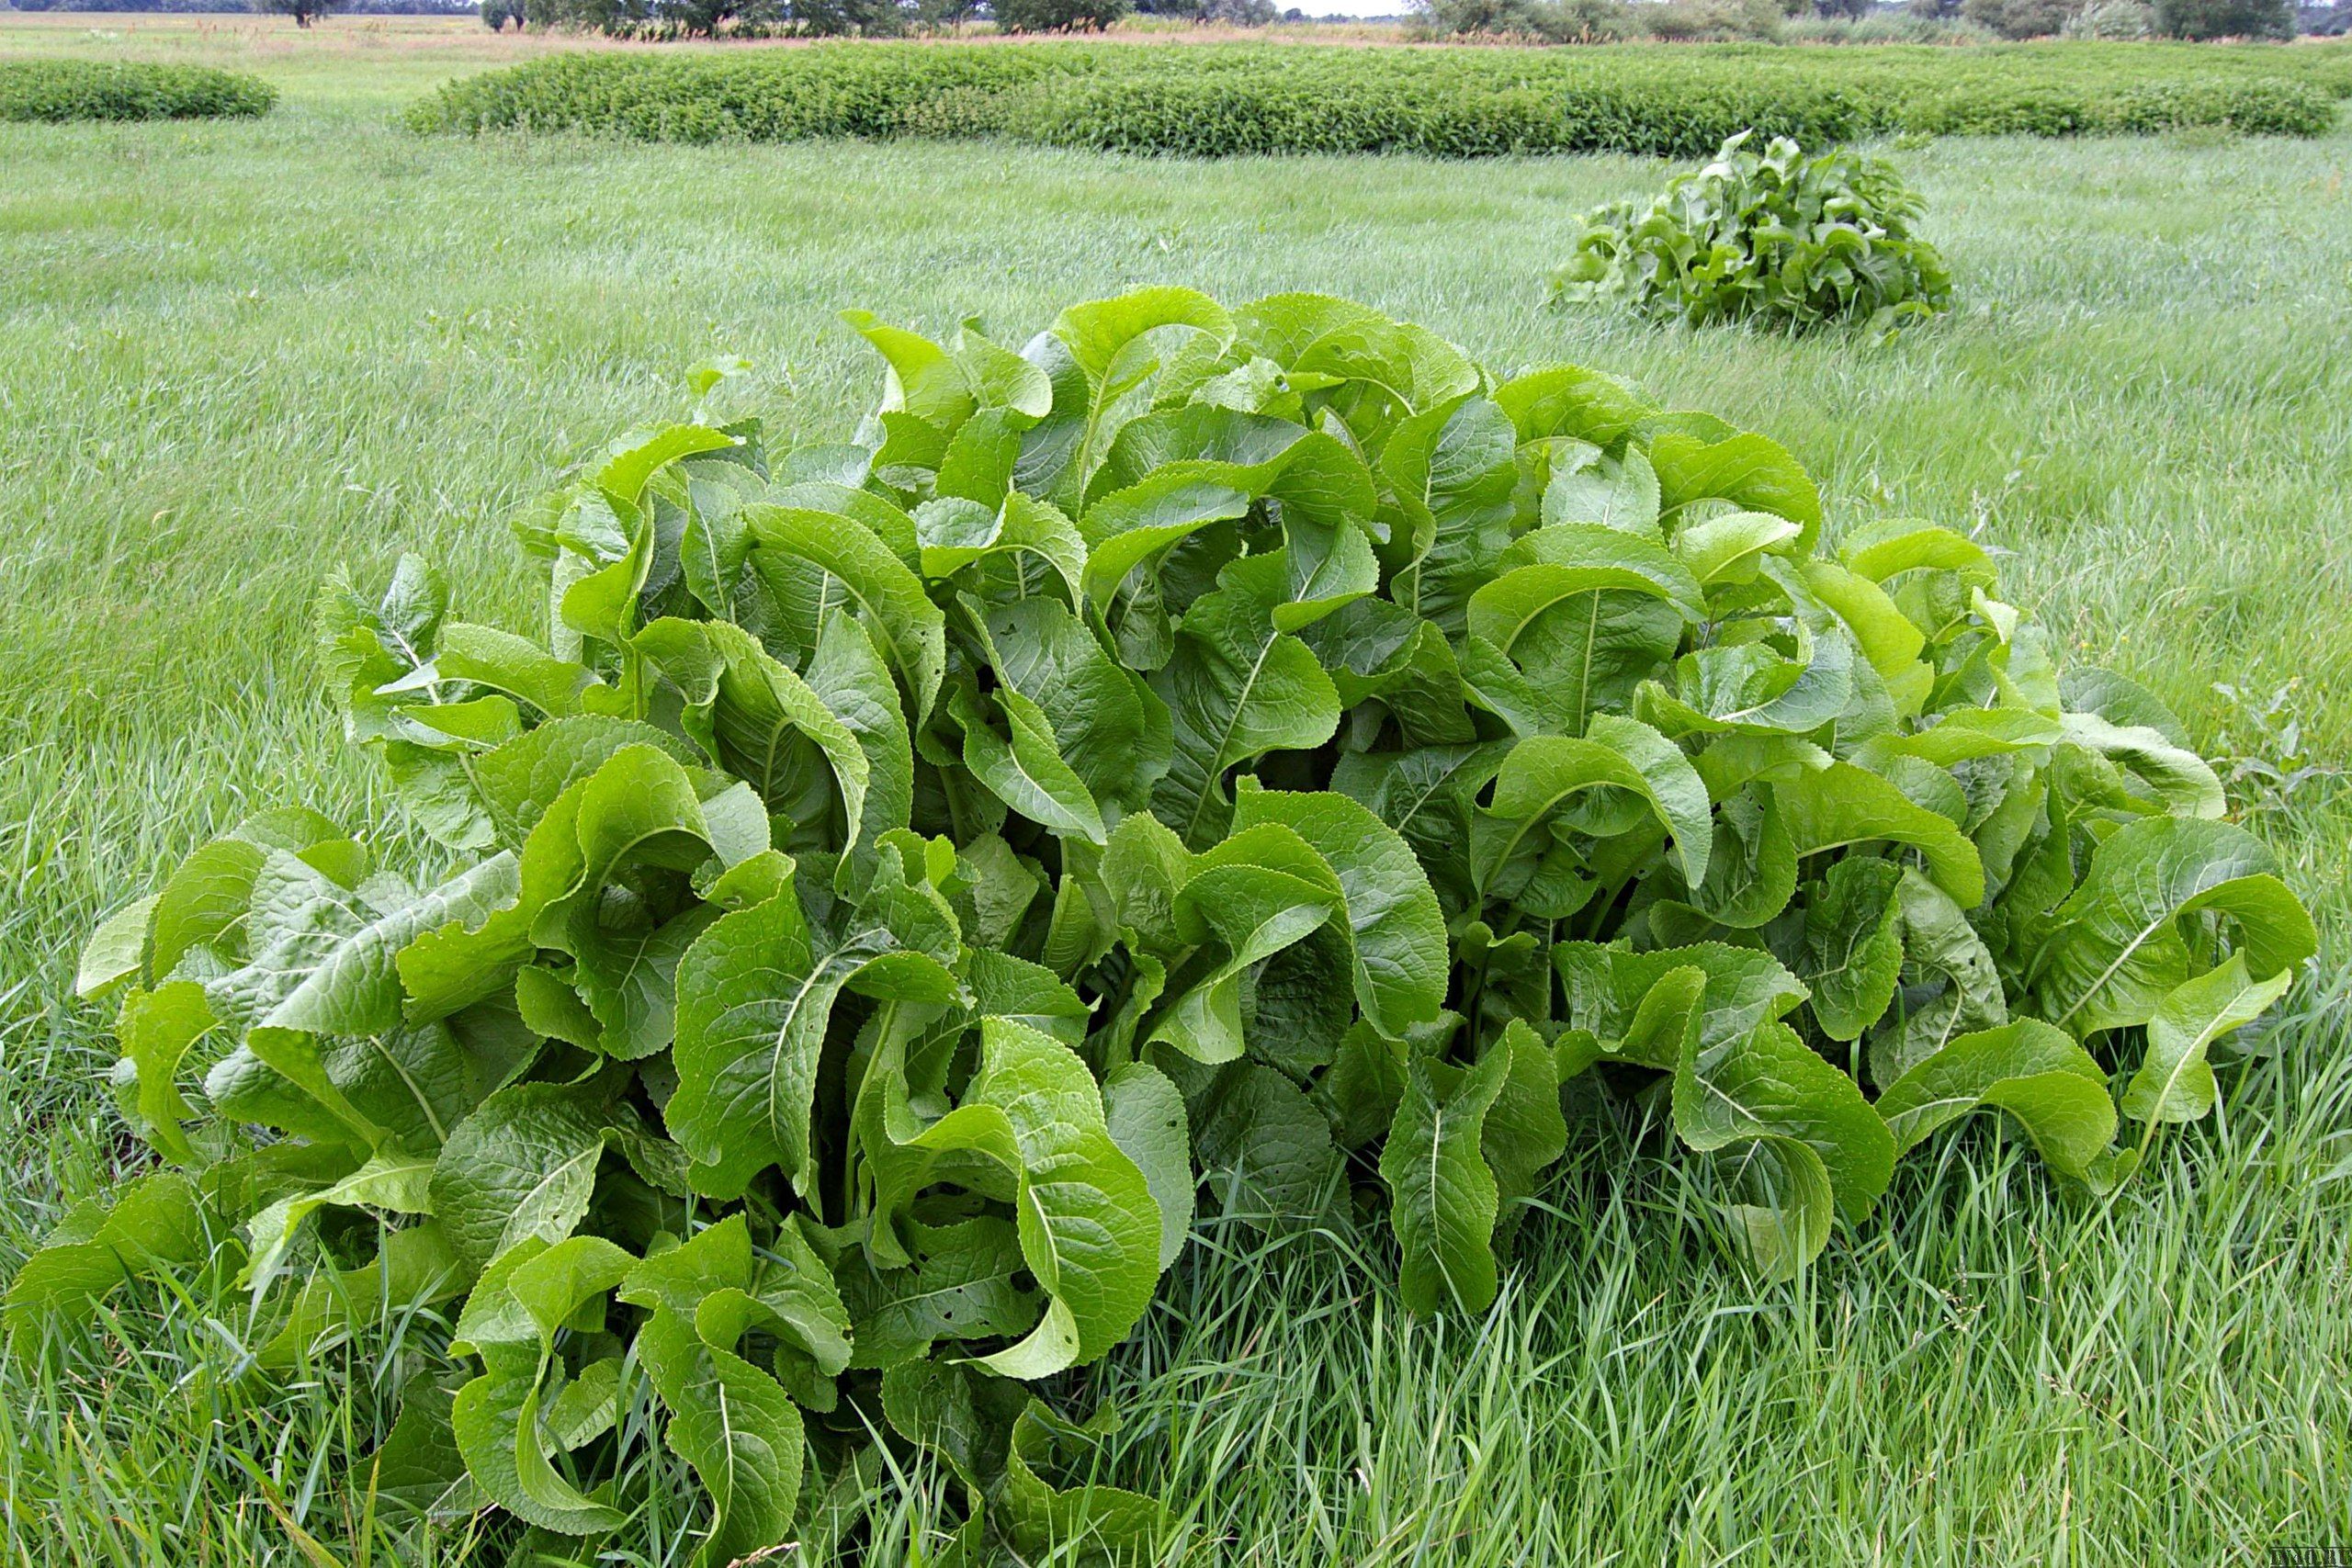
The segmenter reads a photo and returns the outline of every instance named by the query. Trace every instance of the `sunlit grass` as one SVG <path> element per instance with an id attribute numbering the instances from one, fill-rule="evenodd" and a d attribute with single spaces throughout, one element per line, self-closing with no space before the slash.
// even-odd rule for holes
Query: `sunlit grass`
<path id="1" fill-rule="evenodd" d="M 937 333 L 970 313 L 1018 341 L 1068 301 L 1170 280 L 1232 299 L 1299 287 L 1353 296 L 1443 332 L 1499 367 L 1572 358 L 1782 438 L 1821 479 L 1835 527 L 1892 511 L 1976 529 L 2073 660 L 2119 664 L 2176 705 L 2204 746 L 2268 747 L 2212 685 L 2290 695 L 2313 758 L 2352 758 L 2352 142 L 1951 142 L 1900 154 L 1960 284 L 1952 319 L 1887 343 L 1657 330 L 1539 307 L 1576 209 L 1656 181 L 1637 161 L 1169 163 L 959 147 L 624 148 L 559 140 L 415 141 L 386 128 L 389 108 L 503 45 L 473 30 L 376 53 L 350 19 L 281 52 L 287 24 L 234 18 L 198 59 L 251 51 L 289 103 L 256 124 L 0 130 L 0 1277 L 70 1201 L 101 1190 L 141 1159 L 101 1094 L 104 1020 L 66 995 L 80 932 L 195 842 L 257 807 L 306 799 L 355 824 L 385 818 L 311 676 L 305 610 L 322 572 L 418 548 L 449 567 L 469 616 L 526 626 L 534 600 L 502 518 L 586 446 L 684 407 L 683 367 L 718 349 L 758 363 L 765 409 L 787 434 L 837 436 L 872 399 L 877 368 L 831 312 L 854 304 Z M 1098 1479 L 1166 1492 L 1188 1518 L 1187 1562 L 1251 1563 L 2225 1562 L 2352 1536 L 2352 1071 L 2344 962 L 2352 803 L 2323 774 L 2246 818 L 2279 849 L 2327 938 L 2273 1061 L 2228 1076 L 2222 1117 L 2178 1136 L 2111 1206 L 2074 1199 L 1989 1126 L 1927 1151 L 1801 1288 L 1758 1291 L 1714 1246 L 1706 1198 L 1639 1128 L 1588 1122 L 1494 1313 L 1476 1323 L 1407 1320 L 1351 1226 L 1277 1239 L 1204 1230 L 1136 1339 L 1059 1396 L 1122 1410 Z M 503 1562 L 513 1532 L 426 1531 L 367 1506 L 367 1465 L 408 1375 L 438 1366 L 446 1329 L 427 1314 L 291 1379 L 243 1377 L 243 1297 L 197 1287 L 130 1295 L 0 1377 L 0 1537 L 12 1564 L 305 1562 L 288 1519 L 345 1563 Z M 684 1562 L 694 1517 L 641 1400 L 628 1427 L 629 1562 Z M 922 1473 L 876 1487 L 850 1532 L 879 1563 L 936 1551 L 948 1493 Z"/>

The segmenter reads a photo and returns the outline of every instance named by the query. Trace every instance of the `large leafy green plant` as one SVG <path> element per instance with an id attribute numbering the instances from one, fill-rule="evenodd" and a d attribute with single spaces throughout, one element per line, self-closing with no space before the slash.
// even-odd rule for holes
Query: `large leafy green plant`
<path id="1" fill-rule="evenodd" d="M 1807 157 L 1794 141 L 1776 136 L 1760 154 L 1746 146 L 1752 133 L 1744 130 L 1726 141 L 1712 162 L 1675 176 L 1645 209 L 1623 200 L 1586 214 L 1567 265 L 1554 276 L 1554 301 L 1624 300 L 1647 315 L 1697 324 L 1749 319 L 1798 328 L 1857 319 L 1880 331 L 1944 310 L 1951 293 L 1949 274 L 1936 248 L 1912 232 L 1923 204 L 1890 164 L 1840 150 Z"/>
<path id="2" fill-rule="evenodd" d="M 1852 525 L 1828 554 L 1815 487 L 1779 446 L 1572 366 L 1496 378 L 1430 333 L 1335 299 L 1285 294 L 1230 310 L 1189 289 L 1158 288 L 1070 309 L 1018 354 L 967 328 L 947 346 L 853 313 L 888 365 L 884 400 L 852 442 L 773 452 L 756 424 L 679 423 L 624 439 L 518 522 L 548 581 L 543 637 L 453 620 L 440 580 L 410 558 L 379 595 L 331 586 L 318 630 L 354 738 L 379 750 L 412 820 L 447 851 L 427 870 L 298 808 L 255 817 L 103 924 L 82 962 L 82 989 L 119 993 L 119 1102 L 170 1168 L 72 1213 L 8 1292 L 17 1333 L 141 1273 L 198 1265 L 235 1270 L 265 1309 L 259 1366 L 293 1368 L 388 1312 L 455 1303 L 451 1378 L 420 1377 L 374 1467 L 379 1493 L 440 1514 L 494 1505 L 548 1532 L 610 1530 L 641 1378 L 709 1495 L 707 1563 L 819 1529 L 816 1499 L 862 1483 L 876 1432 L 927 1446 L 966 1489 L 965 1540 L 1148 1541 L 1166 1523 L 1148 1498 L 1051 1483 L 1057 1455 L 1088 1437 L 1023 1386 L 1100 1358 L 1134 1328 L 1204 1201 L 1251 1224 L 1312 1216 L 1351 1183 L 1391 1215 L 1401 1298 L 1415 1311 L 1484 1309 L 1525 1200 L 1568 1141 L 1566 1093 L 1631 1102 L 1667 1123 L 1722 1198 L 1725 1239 L 1777 1277 L 1871 1213 L 1899 1155 L 1980 1109 L 2011 1117 L 2058 1173 L 2099 1187 L 2123 1179 L 2156 1129 L 2211 1107 L 2213 1054 L 2278 997 L 2315 944 L 2311 922 L 2165 710 L 2120 677 L 2059 672 L 1972 539 L 1907 519 Z"/>

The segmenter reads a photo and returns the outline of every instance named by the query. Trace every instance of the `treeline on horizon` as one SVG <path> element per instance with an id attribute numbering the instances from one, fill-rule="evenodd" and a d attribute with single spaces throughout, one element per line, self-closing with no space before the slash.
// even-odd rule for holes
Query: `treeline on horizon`
<path id="1" fill-rule="evenodd" d="M 205 14 L 248 13 L 282 8 L 255 6 L 248 0 L 13 0 L 0 9 L 22 12 Z M 479 9 L 476 0 L 346 0 L 334 7 L 337 11 L 381 15 L 435 16 L 473 16 Z"/>
<path id="2" fill-rule="evenodd" d="M 528 25 L 625 36 L 888 36 L 990 21 L 1015 32 L 1097 30 L 1130 15 L 1168 21 L 1255 26 L 1277 22 L 1402 20 L 1413 35 L 1580 43 L 1631 41 L 1949 42 L 2060 37 L 2119 39 L 2343 36 L 2352 32 L 2352 0 L 2316 5 L 2286 0 L 1400 0 L 1401 16 L 1315 17 L 1271 0 L 309 0 L 298 7 L 282 0 L 6 0 L 0 11 L 207 14 L 263 12 L 481 17 L 492 27 Z"/>

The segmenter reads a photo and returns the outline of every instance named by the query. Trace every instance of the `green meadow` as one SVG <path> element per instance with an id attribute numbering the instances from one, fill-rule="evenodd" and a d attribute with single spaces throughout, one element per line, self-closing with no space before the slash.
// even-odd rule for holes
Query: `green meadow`
<path id="1" fill-rule="evenodd" d="M 301 38 L 283 19 L 7 17 L 0 52 L 188 61 L 256 71 L 285 96 L 258 121 L 0 127 L 0 1279 L 62 1213 L 151 1161 L 107 1098 L 107 1015 L 72 996 L 82 936 L 195 845 L 258 808 L 305 801 L 355 826 L 392 815 L 323 694 L 311 654 L 311 598 L 335 564 L 379 578 L 406 549 L 443 564 L 466 617 L 529 630 L 541 603 L 505 519 L 577 457 L 628 427 L 686 412 L 685 367 L 719 352 L 754 364 L 743 401 L 785 439 L 841 439 L 878 391 L 879 364 L 835 313 L 854 307 L 941 337 L 968 316 L 1018 344 L 1067 303 L 1170 281 L 1234 302 L 1288 288 L 1341 294 L 1444 333 L 1489 366 L 1584 363 L 1780 439 L 1820 480 L 1832 530 L 1888 513 L 1946 522 L 1983 541 L 2071 661 L 2123 670 L 2174 706 L 2320 922 L 2322 956 L 2287 1002 L 2275 1057 L 2224 1074 L 2220 1114 L 2161 1139 L 2141 1176 L 2106 1202 L 2069 1192 L 1991 1118 L 1906 1165 L 1884 1204 L 1795 1285 L 1764 1286 L 1711 1247 L 1658 1128 L 1593 1122 L 1542 1192 L 1498 1304 L 1475 1321 L 1407 1317 L 1368 1227 L 1266 1237 L 1207 1224 L 1133 1339 L 1058 1392 L 1122 1413 L 1096 1480 L 1171 1497 L 1197 1564 L 2253 1562 L 2276 1547 L 2352 1547 L 2352 127 L 2320 139 L 1949 140 L 1883 148 L 1917 186 L 1958 285 L 1951 316 L 1890 340 L 1666 329 L 1542 304 L 1580 209 L 1657 185 L 1666 165 L 1628 158 L 1160 160 L 971 143 L 649 146 L 565 136 L 414 137 L 392 117 L 439 80 L 548 49 L 459 24 L 333 18 Z M 14 1564 L 503 1563 L 518 1538 L 507 1525 L 418 1528 L 372 1506 L 367 1468 L 407 1375 L 447 1334 L 424 1314 L 290 1379 L 247 1376 L 254 1311 L 241 1292 L 123 1292 L 36 1356 L 0 1363 L 0 1561 Z M 651 1497 L 596 1562 L 683 1563 L 695 1549 L 691 1484 L 639 1409 L 621 1415 Z M 933 1561 L 941 1478 L 914 1469 L 842 1501 L 840 1526 L 875 1564 Z"/>

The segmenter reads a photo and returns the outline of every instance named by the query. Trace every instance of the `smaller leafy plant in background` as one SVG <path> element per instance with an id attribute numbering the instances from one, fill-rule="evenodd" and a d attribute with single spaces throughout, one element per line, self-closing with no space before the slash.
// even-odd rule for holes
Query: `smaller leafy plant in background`
<path id="1" fill-rule="evenodd" d="M 2301 680 L 2290 680 L 2263 698 L 2248 688 L 2219 682 L 2212 688 L 2231 710 L 2222 730 L 2222 778 L 2229 797 L 2243 817 L 2286 812 L 2310 794 L 2316 794 L 2341 783 L 2346 773 L 2312 756 L 2302 730 L 2297 705 Z"/>
<path id="2" fill-rule="evenodd" d="M 71 60 L 0 60 L 0 122 L 129 121 L 164 118 L 249 118 L 266 114 L 276 104 L 277 89 L 252 74 L 191 65 Z"/>
<path id="3" fill-rule="evenodd" d="M 1923 204 L 1891 164 L 1842 151 L 1807 157 L 1795 141 L 1775 137 L 1761 154 L 1747 149 L 1751 131 L 1733 136 L 1704 168 L 1677 175 L 1645 209 L 1621 200 L 1586 215 L 1569 263 L 1553 279 L 1554 303 L 1625 299 L 1651 317 L 1699 323 L 1757 319 L 1798 329 L 1860 319 L 1879 332 L 1941 311 L 1950 300 L 1950 276 L 1940 254 L 1911 231 Z"/>

